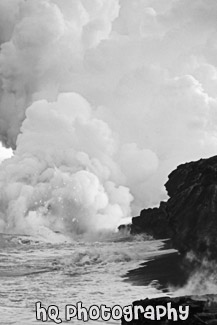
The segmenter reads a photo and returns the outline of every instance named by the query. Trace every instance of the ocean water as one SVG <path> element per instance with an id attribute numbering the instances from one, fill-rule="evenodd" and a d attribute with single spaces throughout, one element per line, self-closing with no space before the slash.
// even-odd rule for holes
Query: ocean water
<path id="1" fill-rule="evenodd" d="M 116 233 L 96 236 L 79 236 L 70 240 L 52 243 L 28 236 L 0 234 L 0 325 L 16 324 L 20 325 L 45 324 L 45 322 L 37 321 L 35 315 L 35 303 L 39 301 L 46 307 L 53 305 L 58 306 L 63 323 L 72 324 L 81 324 L 82 322 L 75 319 L 68 322 L 64 321 L 64 309 L 66 304 L 74 305 L 80 301 L 87 308 L 94 304 L 99 306 L 102 304 L 111 307 L 117 304 L 123 306 L 131 304 L 135 300 L 160 295 L 161 293 L 156 286 L 136 286 L 124 281 L 127 271 L 136 268 L 149 257 L 165 253 L 166 251 L 160 250 L 164 244 L 160 241 L 149 240 L 140 236 L 133 237 Z M 106 322 L 99 319 L 98 321 L 89 321 L 88 324 L 97 324 Z M 120 324 L 120 321 L 109 320 L 106 324 Z M 55 324 L 52 320 L 49 324 Z"/>

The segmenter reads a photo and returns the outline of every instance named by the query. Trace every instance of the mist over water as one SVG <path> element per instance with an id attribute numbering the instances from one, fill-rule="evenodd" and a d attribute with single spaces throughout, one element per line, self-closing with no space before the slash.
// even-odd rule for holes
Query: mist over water
<path id="1" fill-rule="evenodd" d="M 152 256 L 163 254 L 162 243 L 115 232 L 119 224 L 138 214 L 141 208 L 154 206 L 167 197 L 164 187 L 168 175 L 178 164 L 217 154 L 217 49 L 216 45 L 217 27 L 217 0 L 16 0 L 0 0 L 0 258 L 0 310 L 1 320 L 6 325 L 12 324 L 25 325 L 35 324 L 34 303 L 40 299 L 44 305 L 57 304 L 63 312 L 65 303 L 74 304 L 80 300 L 85 304 L 128 305 L 135 300 L 162 294 L 158 286 L 135 286 L 123 280 L 129 270 L 138 268 L 140 264 Z M 184 289 L 170 288 L 176 294 L 216 292 L 216 281 L 215 266 L 204 261 L 202 267 L 193 274 Z"/>
<path id="2" fill-rule="evenodd" d="M 154 206 L 167 196 L 163 186 L 169 172 L 180 163 L 216 154 L 217 148 L 216 134 L 217 108 L 216 89 L 217 83 L 216 54 L 216 21 L 217 5 L 214 0 L 203 1 L 143 0 L 63 0 L 0 0 L 0 139 L 4 145 L 14 150 L 14 156 L 1 164 L 0 177 L 0 231 L 39 235 L 46 237 L 54 236 L 57 231 L 65 234 L 80 233 L 105 229 L 115 229 L 122 219 L 137 214 L 142 207 Z"/>

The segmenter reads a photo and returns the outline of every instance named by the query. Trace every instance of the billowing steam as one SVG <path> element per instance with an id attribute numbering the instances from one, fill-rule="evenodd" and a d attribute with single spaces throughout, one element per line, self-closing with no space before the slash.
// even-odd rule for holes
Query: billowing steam
<path id="1" fill-rule="evenodd" d="M 217 24 L 217 4 L 215 0 L 200 1 L 196 0 L 108 0 L 0 0 L 0 139 L 5 146 L 14 148 L 14 156 L 2 163 L 0 173 L 0 231 L 17 231 L 26 233 L 48 231 L 74 232 L 116 227 L 121 218 L 131 216 L 131 206 L 134 214 L 142 207 L 156 204 L 166 195 L 163 188 L 168 173 L 179 163 L 215 154 L 217 150 L 217 50 L 216 46 Z"/>

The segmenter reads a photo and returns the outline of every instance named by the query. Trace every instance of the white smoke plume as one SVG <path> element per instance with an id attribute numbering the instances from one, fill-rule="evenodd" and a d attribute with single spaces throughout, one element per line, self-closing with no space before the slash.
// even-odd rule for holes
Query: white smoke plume
<path id="1" fill-rule="evenodd" d="M 138 212 L 140 208 L 155 205 L 166 196 L 163 186 L 170 171 L 180 163 L 216 154 L 217 150 L 217 49 L 215 43 L 217 31 L 217 4 L 215 0 L 162 0 L 0 0 L 0 139 L 5 146 L 14 149 L 14 157 L 1 163 L 0 178 L 0 231 L 17 231 L 26 233 L 41 232 L 43 228 L 52 231 L 73 232 L 116 227 L 122 218 Z"/>

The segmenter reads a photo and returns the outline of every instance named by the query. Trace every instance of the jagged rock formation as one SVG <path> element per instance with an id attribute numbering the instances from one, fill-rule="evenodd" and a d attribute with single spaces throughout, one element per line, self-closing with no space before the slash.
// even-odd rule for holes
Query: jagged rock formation
<path id="1" fill-rule="evenodd" d="M 169 179 L 165 186 L 170 197 L 167 202 L 161 202 L 159 208 L 147 209 L 142 210 L 139 217 L 134 217 L 132 221 L 131 232 L 136 233 L 145 232 L 152 235 L 156 238 L 171 238 L 173 246 L 183 253 L 191 250 L 199 257 L 204 257 L 217 260 L 217 155 L 208 159 L 202 159 L 198 161 L 188 163 L 181 165 L 169 175 Z"/>
<path id="2" fill-rule="evenodd" d="M 177 312 L 178 318 L 175 322 L 174 317 L 170 320 L 168 320 L 168 313 L 163 317 L 159 320 L 153 320 L 145 318 L 143 313 L 139 313 L 139 319 L 135 319 L 135 314 L 132 321 L 127 322 L 123 316 L 122 321 L 122 325 L 160 324 L 164 325 L 169 324 L 177 324 L 200 325 L 204 324 L 211 325 L 217 325 L 217 295 L 205 295 L 198 297 L 194 296 L 178 297 L 174 298 L 166 297 L 162 297 L 158 298 L 141 300 L 133 302 L 133 306 L 142 306 L 145 311 L 147 306 L 153 306 L 156 311 L 156 306 L 160 306 L 159 305 L 167 307 L 167 303 L 171 303 L 171 307 L 178 311 Z M 189 311 L 187 320 L 181 320 L 179 315 L 179 306 L 185 306 L 189 306 Z"/>

